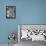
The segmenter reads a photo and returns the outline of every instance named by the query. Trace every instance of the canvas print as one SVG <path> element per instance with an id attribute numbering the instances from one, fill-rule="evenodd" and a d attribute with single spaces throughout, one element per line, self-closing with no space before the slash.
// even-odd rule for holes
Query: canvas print
<path id="1" fill-rule="evenodd" d="M 6 18 L 9 19 L 15 19 L 16 17 L 16 6 L 6 6 Z"/>
<path id="2" fill-rule="evenodd" d="M 21 24 L 19 25 L 18 26 L 18 30 L 19 36 L 18 34 L 20 45 L 20 46 L 24 46 L 25 45 L 26 46 L 28 43 L 28 46 L 31 46 L 31 43 L 36 42 L 37 42 L 37 43 L 41 41 L 42 42 L 46 42 L 46 25 L 35 25 L 25 24 Z"/>

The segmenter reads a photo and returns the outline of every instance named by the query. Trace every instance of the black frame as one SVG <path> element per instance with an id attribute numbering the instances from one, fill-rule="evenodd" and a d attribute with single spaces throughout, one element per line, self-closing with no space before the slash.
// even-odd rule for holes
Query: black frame
<path id="1" fill-rule="evenodd" d="M 16 6 L 6 6 L 6 19 L 15 19 L 16 18 Z M 9 17 L 7 16 L 7 12 L 11 8 L 13 11 L 14 15 L 13 15 L 14 17 L 11 16 L 11 17 Z M 13 9 L 14 9 L 14 10 Z M 10 15 L 9 16 L 10 16 Z"/>

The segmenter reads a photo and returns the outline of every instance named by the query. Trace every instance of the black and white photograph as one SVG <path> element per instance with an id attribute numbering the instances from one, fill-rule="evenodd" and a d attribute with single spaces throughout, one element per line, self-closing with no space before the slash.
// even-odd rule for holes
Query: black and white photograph
<path id="1" fill-rule="evenodd" d="M 16 6 L 6 6 L 6 18 L 9 19 L 15 19 L 16 17 Z"/>
<path id="2" fill-rule="evenodd" d="M 19 36 L 18 34 L 20 46 L 30 46 L 33 45 L 31 46 L 38 45 L 36 46 L 40 45 L 39 46 L 45 44 L 46 42 L 46 25 L 37 25 L 25 24 L 22 24 L 18 25 L 18 30 Z M 40 44 L 40 43 L 41 43 L 42 44 Z"/>

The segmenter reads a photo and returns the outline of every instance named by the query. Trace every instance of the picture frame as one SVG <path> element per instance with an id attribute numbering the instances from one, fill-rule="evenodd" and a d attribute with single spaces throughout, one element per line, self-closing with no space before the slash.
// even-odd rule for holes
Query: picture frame
<path id="1" fill-rule="evenodd" d="M 16 6 L 6 6 L 6 19 L 15 19 L 16 17 Z"/>

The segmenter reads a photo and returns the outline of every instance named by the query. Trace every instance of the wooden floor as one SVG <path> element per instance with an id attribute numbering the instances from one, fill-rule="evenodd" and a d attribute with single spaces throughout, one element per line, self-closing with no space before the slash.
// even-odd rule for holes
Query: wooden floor
<path id="1" fill-rule="evenodd" d="M 31 40 L 25 41 L 26 40 L 21 40 L 19 44 L 15 44 L 14 46 L 46 46 L 46 42 L 44 41 L 38 41 L 32 42 Z M 8 46 L 8 44 L 0 44 L 0 46 Z M 10 46 L 11 46 L 11 45 L 10 44 Z"/>
<path id="2" fill-rule="evenodd" d="M 31 40 L 26 41 L 25 39 L 25 41 L 23 40 L 20 41 L 20 46 L 46 46 L 46 42 L 44 41 L 36 41 L 32 42 Z"/>

